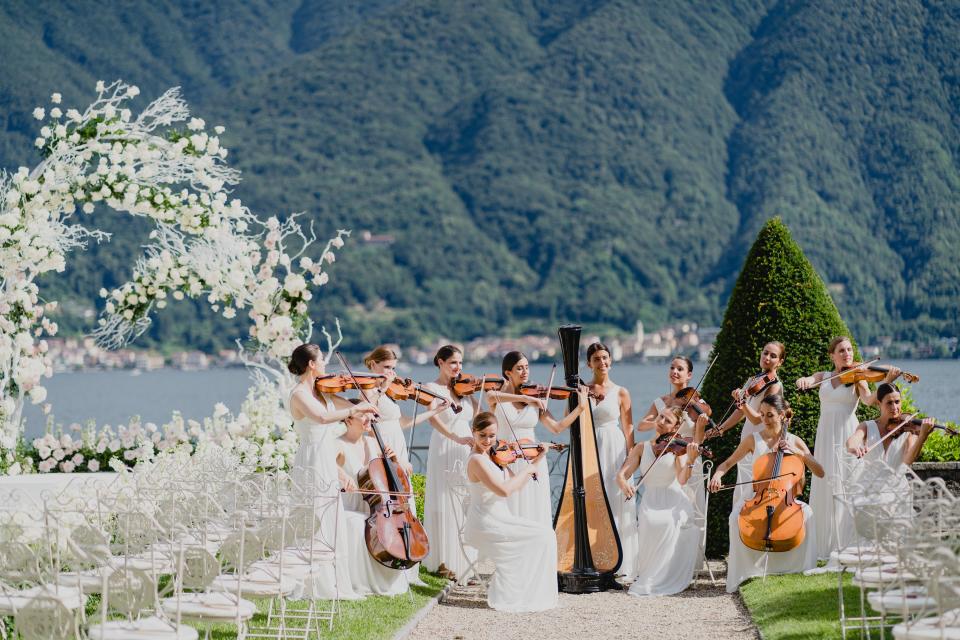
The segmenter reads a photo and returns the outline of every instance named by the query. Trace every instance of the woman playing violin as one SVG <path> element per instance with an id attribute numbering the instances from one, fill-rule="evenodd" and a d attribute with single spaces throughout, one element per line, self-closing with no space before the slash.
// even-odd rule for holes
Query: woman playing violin
<path id="1" fill-rule="evenodd" d="M 462 549 L 459 536 L 459 516 L 452 510 L 459 501 L 448 483 L 453 474 L 465 467 L 470 447 L 474 441 L 469 428 L 477 407 L 476 395 L 460 397 L 453 391 L 453 383 L 462 371 L 463 363 L 462 351 L 454 345 L 445 345 L 439 349 L 433 361 L 438 370 L 437 380 L 423 386 L 431 392 L 447 400 L 451 404 L 429 419 L 434 429 L 429 444 L 424 505 L 424 524 L 430 544 L 429 554 L 423 563 L 427 569 L 452 579 L 466 570 L 475 557 L 475 552 Z"/>
<path id="2" fill-rule="evenodd" d="M 487 400 L 491 410 L 497 417 L 500 439 L 509 441 L 524 440 L 536 441 L 535 428 L 538 422 L 554 433 L 559 433 L 568 428 L 586 407 L 586 396 L 582 397 L 577 411 L 569 414 L 559 421 L 554 418 L 546 408 L 547 400 L 521 393 L 521 387 L 529 382 L 529 362 L 525 355 L 518 351 L 510 351 L 503 357 L 501 368 L 505 382 L 500 390 L 487 392 Z M 541 457 L 538 462 L 537 481 L 529 483 L 521 490 L 508 497 L 508 507 L 514 515 L 552 525 L 553 513 L 549 473 L 546 457 Z M 510 467 L 515 472 L 528 463 L 519 460 Z"/>
<path id="3" fill-rule="evenodd" d="M 740 538 L 738 517 L 745 503 L 755 498 L 752 488 L 735 506 L 729 518 L 730 548 L 727 563 L 727 577 L 726 590 L 734 593 L 742 582 L 752 577 L 767 574 L 797 573 L 816 567 L 816 530 L 809 524 L 813 515 L 809 506 L 797 500 L 801 506 L 807 534 L 802 543 L 789 551 L 779 552 L 762 552 L 747 547 Z M 765 397 L 761 402 L 760 407 L 763 429 L 742 441 L 729 458 L 719 465 L 710 482 L 710 490 L 714 492 L 720 490 L 723 475 L 741 460 L 749 457 L 751 464 L 763 455 L 781 450 L 785 453 L 799 456 L 806 468 L 816 476 L 823 476 L 823 467 L 813 456 L 804 441 L 790 432 L 784 437 L 785 425 L 792 419 L 793 411 L 781 395 Z M 764 478 L 748 478 L 756 482 Z M 767 558 L 762 557 L 764 553 L 770 553 Z"/>
<path id="4" fill-rule="evenodd" d="M 365 522 L 370 514 L 370 508 L 358 490 L 358 477 L 374 458 L 383 456 L 397 461 L 397 455 L 388 444 L 382 453 L 376 440 L 372 435 L 370 413 L 353 414 L 345 421 L 346 431 L 338 438 L 336 458 L 341 485 L 345 490 L 343 501 L 348 543 L 344 545 L 349 555 L 348 569 L 353 590 L 357 595 L 398 595 L 407 592 L 408 583 L 403 571 L 387 568 L 372 557 L 363 543 L 365 532 Z"/>
<path id="5" fill-rule="evenodd" d="M 880 417 L 876 420 L 861 422 L 846 442 L 846 448 L 849 453 L 859 458 L 870 460 L 882 460 L 894 469 L 898 469 L 903 465 L 910 465 L 916 460 L 927 438 L 936 426 L 932 418 L 921 419 L 918 424 L 902 414 L 901 395 L 896 387 L 885 382 L 876 389 L 876 397 L 880 404 Z"/>
<path id="6" fill-rule="evenodd" d="M 446 406 L 446 402 L 442 400 L 435 401 L 427 410 L 420 412 L 413 418 L 402 415 L 399 405 L 387 394 L 387 390 L 396 378 L 397 357 L 393 350 L 384 345 L 380 345 L 364 357 L 364 364 L 372 373 L 384 376 L 376 391 L 370 395 L 371 401 L 375 402 L 380 415 L 378 426 L 384 442 L 395 451 L 400 462 L 412 472 L 412 468 L 403 431 L 427 420 L 441 412 Z"/>
<path id="7" fill-rule="evenodd" d="M 697 551 L 703 530 L 694 525 L 696 511 L 689 495 L 682 488 L 690 479 L 699 455 L 699 447 L 691 441 L 684 453 L 665 451 L 654 465 L 658 453 L 653 442 L 640 442 L 634 446 L 617 475 L 617 482 L 623 494 L 629 499 L 636 493 L 637 487 L 633 482 L 633 476 L 639 467 L 643 477 L 644 494 L 637 509 L 637 534 L 634 539 L 638 546 L 635 550 L 635 566 L 623 571 L 627 580 L 634 579 L 628 593 L 637 596 L 671 595 L 685 590 L 693 580 L 695 570 L 700 559 Z M 678 424 L 685 414 L 681 407 L 666 407 L 657 415 L 656 432 L 658 436 L 669 436 L 676 432 Z M 707 415 L 698 417 L 701 429 L 707 423 Z"/>
<path id="8" fill-rule="evenodd" d="M 803 390 L 819 387 L 820 409 L 814 448 L 824 465 L 825 475 L 824 479 L 814 478 L 811 485 L 810 504 L 814 514 L 818 545 L 817 554 L 819 559 L 828 559 L 833 550 L 842 548 L 852 543 L 854 539 L 853 523 L 843 517 L 842 510 L 835 505 L 833 496 L 845 479 L 840 477 L 837 456 L 858 425 L 856 413 L 859 402 L 869 405 L 875 405 L 877 400 L 864 380 L 847 387 L 836 376 L 854 365 L 854 350 L 851 340 L 843 335 L 830 340 L 828 350 L 833 366 L 833 371 L 822 371 L 796 380 L 797 388 Z M 891 383 L 901 374 L 900 369 L 892 367 L 883 382 Z M 840 524 L 835 523 L 837 518 L 842 518 Z"/>
<path id="9" fill-rule="evenodd" d="M 465 541 L 480 550 L 484 557 L 494 562 L 495 570 L 489 584 L 488 603 L 492 609 L 509 612 L 533 612 L 554 608 L 558 599 L 556 536 L 551 525 L 517 516 L 509 511 L 506 499 L 521 490 L 529 483 L 546 451 L 542 449 L 531 465 L 521 465 L 516 472 L 498 467 L 491 458 L 489 451 L 498 438 L 497 418 L 491 412 L 482 412 L 475 417 L 472 424 L 473 441 L 466 470 L 467 485 L 470 493 L 469 507 L 464 528 Z"/>

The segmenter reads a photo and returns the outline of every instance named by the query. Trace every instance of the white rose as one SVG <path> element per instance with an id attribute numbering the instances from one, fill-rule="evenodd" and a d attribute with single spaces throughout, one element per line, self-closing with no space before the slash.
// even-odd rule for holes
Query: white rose
<path id="1" fill-rule="evenodd" d="M 62 95 L 59 93 L 53 93 L 51 96 L 51 102 L 55 104 L 60 104 L 62 100 Z"/>
<path id="2" fill-rule="evenodd" d="M 33 110 L 32 114 L 35 119 L 40 120 L 44 119 L 45 115 L 45 111 L 42 107 L 38 107 Z"/>
<path id="3" fill-rule="evenodd" d="M 46 389 L 42 386 L 37 385 L 32 388 L 29 393 L 31 400 L 32 404 L 39 404 L 43 402 L 47 397 L 47 393 Z"/>
<path id="4" fill-rule="evenodd" d="M 99 471 L 100 465 L 99 461 L 95 459 L 90 459 L 87 463 L 87 467 L 90 472 L 95 472 Z"/>

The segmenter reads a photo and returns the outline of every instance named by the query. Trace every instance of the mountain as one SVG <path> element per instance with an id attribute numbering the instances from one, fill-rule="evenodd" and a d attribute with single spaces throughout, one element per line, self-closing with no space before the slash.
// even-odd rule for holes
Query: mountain
<path id="1" fill-rule="evenodd" d="M 72 103 L 84 103 L 96 79 L 122 77 L 141 86 L 145 99 L 179 83 L 195 112 L 210 122 L 225 123 L 232 162 L 245 173 L 237 194 L 262 214 L 307 211 L 321 236 L 341 226 L 391 236 L 391 244 L 350 241 L 316 307 L 319 322 L 342 316 L 352 344 L 360 348 L 385 339 L 410 344 L 438 334 L 458 338 L 497 332 L 549 331 L 560 320 L 628 330 L 639 319 L 650 325 L 680 318 L 715 325 L 754 235 L 771 216 L 780 215 L 830 288 L 844 318 L 862 343 L 886 334 L 909 339 L 960 334 L 956 297 L 960 291 L 958 198 L 960 2 L 876 1 L 861 4 L 738 0 L 664 3 L 605 0 L 408 0 L 261 2 L 167 0 L 46 7 L 10 2 L 0 10 L 0 166 L 33 162 L 31 109 L 58 90 Z M 44 283 L 50 295 L 68 299 L 61 325 L 79 331 L 95 290 L 125 277 L 147 229 L 98 210 L 94 220 L 116 234 L 112 242 L 75 256 L 67 273 Z M 159 314 L 147 342 L 215 348 L 243 330 L 185 303 Z"/>

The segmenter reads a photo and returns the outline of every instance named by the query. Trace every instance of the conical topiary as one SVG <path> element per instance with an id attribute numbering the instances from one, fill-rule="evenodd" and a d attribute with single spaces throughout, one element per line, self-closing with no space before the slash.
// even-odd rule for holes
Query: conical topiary
<path id="1" fill-rule="evenodd" d="M 819 410 L 817 391 L 798 392 L 795 385 L 796 378 L 833 368 L 827 352 L 828 343 L 834 336 L 850 334 L 823 282 L 779 218 L 772 218 L 762 228 L 749 252 L 730 297 L 720 331 L 716 339 L 711 357 L 717 357 L 703 384 L 702 395 L 711 406 L 717 421 L 732 402 L 730 392 L 759 371 L 759 354 L 766 343 L 776 340 L 786 345 L 786 360 L 779 373 L 786 397 L 796 412 L 791 428 L 813 450 Z M 728 518 L 731 508 L 732 490 L 712 494 L 709 512 L 707 548 L 708 557 L 720 557 L 728 553 Z M 714 452 L 714 462 L 717 466 L 730 455 L 739 443 L 740 428 L 708 443 Z M 724 484 L 737 482 L 734 468 L 724 476 Z M 833 451 L 819 454 L 833 456 Z"/>

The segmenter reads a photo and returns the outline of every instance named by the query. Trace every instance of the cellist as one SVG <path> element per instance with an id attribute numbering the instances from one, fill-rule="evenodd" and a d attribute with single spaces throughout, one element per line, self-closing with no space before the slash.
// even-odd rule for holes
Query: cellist
<path id="1" fill-rule="evenodd" d="M 736 504 L 729 518 L 729 547 L 726 590 L 734 593 L 742 582 L 752 577 L 769 574 L 797 573 L 816 567 L 816 532 L 810 525 L 811 510 L 809 506 L 799 500 L 795 501 L 802 507 L 806 534 L 802 543 L 789 551 L 772 553 L 759 551 L 749 548 L 741 541 L 739 527 L 739 515 L 742 507 L 754 497 L 752 489 Z M 721 490 L 721 477 L 742 459 L 749 457 L 752 463 L 764 455 L 782 449 L 785 453 L 799 456 L 806 468 L 819 477 L 823 477 L 823 469 L 802 439 L 791 433 L 784 435 L 785 424 L 792 418 L 793 412 L 782 395 L 766 396 L 760 403 L 760 415 L 764 428 L 742 441 L 729 458 L 719 465 L 710 482 L 710 491 L 715 492 Z M 749 478 L 755 482 L 763 478 Z"/>

